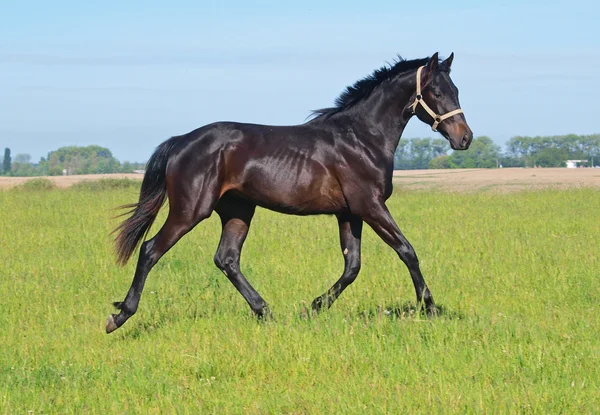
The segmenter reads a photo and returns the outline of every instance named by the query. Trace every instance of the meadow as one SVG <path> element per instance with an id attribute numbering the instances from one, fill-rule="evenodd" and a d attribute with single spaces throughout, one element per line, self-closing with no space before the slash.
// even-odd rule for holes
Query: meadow
<path id="1" fill-rule="evenodd" d="M 308 317 L 303 309 L 337 280 L 344 266 L 334 217 L 294 217 L 258 210 L 242 255 L 242 271 L 270 305 L 276 321 L 257 323 L 242 297 L 213 264 L 220 228 L 216 214 L 195 228 L 158 263 L 149 276 L 138 313 L 116 332 L 106 336 L 103 326 L 114 302 L 123 298 L 132 280 L 135 259 L 123 268 L 116 266 L 110 233 L 117 223 L 115 207 L 137 200 L 137 183 L 122 181 L 86 183 L 61 190 L 39 183 L 0 191 L 0 414 L 93 413 L 271 414 L 500 413 L 598 413 L 600 409 L 600 278 L 600 189 L 541 190 L 506 193 L 487 191 L 464 193 L 397 188 L 387 205 L 418 253 L 422 270 L 440 309 L 439 317 L 429 318 L 414 312 L 414 291 L 408 272 L 392 250 L 365 226 L 362 269 L 360 275 L 326 314 Z"/>

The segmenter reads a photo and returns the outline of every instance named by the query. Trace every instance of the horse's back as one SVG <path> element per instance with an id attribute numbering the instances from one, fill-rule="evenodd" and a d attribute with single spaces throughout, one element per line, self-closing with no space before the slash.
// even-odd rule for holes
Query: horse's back
<path id="1" fill-rule="evenodd" d="M 275 126 L 229 122 L 218 122 L 203 127 L 181 137 L 171 170 L 178 176 L 177 183 L 187 180 L 195 183 L 217 181 L 220 195 L 232 191 L 266 208 L 287 213 L 305 214 L 318 213 L 336 213 L 345 209 L 345 202 L 336 173 L 336 163 L 339 157 L 334 150 L 333 137 L 325 131 L 307 125 L 289 126 Z"/>

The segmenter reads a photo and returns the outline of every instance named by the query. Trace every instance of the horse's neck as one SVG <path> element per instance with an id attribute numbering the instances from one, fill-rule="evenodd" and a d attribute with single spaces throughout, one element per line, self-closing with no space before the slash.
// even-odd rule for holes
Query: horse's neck
<path id="1" fill-rule="evenodd" d="M 353 118 L 357 124 L 362 124 L 370 137 L 365 137 L 365 141 L 370 141 L 384 149 L 386 153 L 394 153 L 403 132 L 412 115 L 407 109 L 414 97 L 416 86 L 413 71 L 391 81 L 388 85 L 381 85 L 366 99 L 354 108 L 355 114 Z"/>

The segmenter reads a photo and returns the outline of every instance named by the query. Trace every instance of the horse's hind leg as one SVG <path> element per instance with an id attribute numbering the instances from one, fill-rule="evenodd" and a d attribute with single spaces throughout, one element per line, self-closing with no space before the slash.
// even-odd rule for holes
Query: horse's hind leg
<path id="1" fill-rule="evenodd" d="M 271 313 L 266 302 L 247 280 L 240 270 L 240 258 L 242 247 L 248 233 L 250 224 L 255 210 L 255 205 L 243 199 L 226 195 L 218 204 L 215 210 L 220 215 L 222 224 L 222 233 L 220 241 L 214 260 L 216 265 L 227 277 L 248 303 L 255 315 L 260 318 L 271 318 Z"/>
<path id="2" fill-rule="evenodd" d="M 343 274 L 339 280 L 325 293 L 312 302 L 312 307 L 313 311 L 318 312 L 322 311 L 330 307 L 333 303 L 341 294 L 356 278 L 360 270 L 360 249 L 362 226 L 362 219 L 358 217 L 344 216 L 338 216 L 338 220 L 340 236 L 340 243 L 344 258 L 345 265 Z"/>
<path id="3" fill-rule="evenodd" d="M 179 197 L 173 200 L 170 198 L 169 214 L 163 226 L 153 238 L 144 242 L 141 246 L 137 265 L 133 281 L 124 301 L 113 303 L 120 311 L 117 315 L 111 313 L 106 324 L 106 332 L 110 333 L 123 325 L 137 310 L 147 276 L 151 269 L 168 250 L 197 224 L 204 219 L 210 216 L 218 198 L 218 194 L 213 191 L 203 194 L 204 198 L 197 204 L 196 209 L 184 208 L 184 204 L 188 199 L 183 197 L 183 193 L 178 193 Z"/>

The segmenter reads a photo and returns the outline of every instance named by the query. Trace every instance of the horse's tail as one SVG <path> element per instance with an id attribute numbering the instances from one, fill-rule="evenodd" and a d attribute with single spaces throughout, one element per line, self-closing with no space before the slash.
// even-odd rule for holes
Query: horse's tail
<path id="1" fill-rule="evenodd" d="M 119 232 L 115 239 L 117 258 L 118 264 L 125 265 L 140 242 L 148 233 L 166 198 L 167 193 L 166 184 L 166 166 L 177 137 L 173 137 L 159 145 L 147 163 L 146 170 L 141 187 L 139 202 L 122 206 L 120 208 L 131 209 L 122 215 L 132 215 L 122 222 L 113 232 Z"/>

